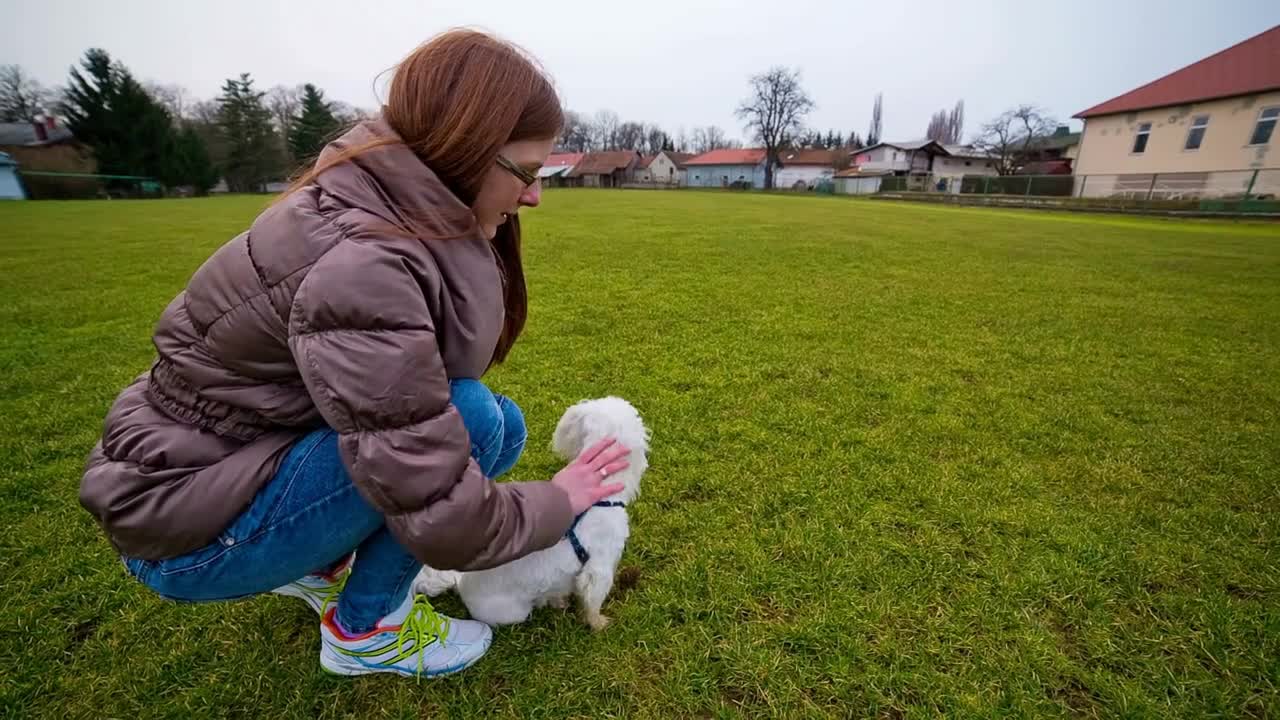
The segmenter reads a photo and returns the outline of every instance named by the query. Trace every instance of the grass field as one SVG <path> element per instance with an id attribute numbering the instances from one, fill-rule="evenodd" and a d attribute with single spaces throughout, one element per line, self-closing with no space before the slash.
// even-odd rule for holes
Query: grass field
<path id="1" fill-rule="evenodd" d="M 1280 226 L 944 208 L 886 202 L 734 194 L 558 191 L 526 219 L 532 320 L 510 361 L 487 379 L 524 406 L 533 439 L 513 478 L 546 479 L 558 468 L 545 444 L 563 407 L 584 397 L 618 393 L 637 404 L 654 431 L 654 449 L 624 562 L 634 582 L 607 603 L 614 625 L 594 635 L 561 611 L 539 612 L 528 625 L 499 631 L 489 656 L 457 678 L 419 682 L 398 678 L 335 679 L 319 671 L 317 626 L 302 602 L 276 597 L 202 606 L 166 604 L 129 579 L 75 496 L 82 464 L 113 395 L 149 362 L 152 323 L 202 260 L 251 220 L 263 199 L 0 204 L 0 715 L 40 717 L 589 717 L 884 716 L 1280 717 Z"/>

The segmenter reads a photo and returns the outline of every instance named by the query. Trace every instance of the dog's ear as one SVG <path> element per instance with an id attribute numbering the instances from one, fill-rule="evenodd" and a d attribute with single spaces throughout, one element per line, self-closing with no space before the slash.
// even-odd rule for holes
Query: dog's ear
<path id="1" fill-rule="evenodd" d="M 585 420 L 582 403 L 578 403 L 567 409 L 559 421 L 555 430 L 552 441 L 552 449 L 561 459 L 568 461 L 578 456 L 584 448 L 585 432 Z"/>

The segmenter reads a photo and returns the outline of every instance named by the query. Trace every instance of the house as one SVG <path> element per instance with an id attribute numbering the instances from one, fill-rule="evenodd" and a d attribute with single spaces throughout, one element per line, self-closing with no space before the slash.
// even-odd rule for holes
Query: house
<path id="1" fill-rule="evenodd" d="M 1059 125 L 1051 136 L 1039 140 L 1028 149 L 1026 165 L 1018 169 L 1018 174 L 1069 174 L 1073 172 L 1073 164 L 1078 152 L 1081 133 L 1071 132 L 1069 126 Z"/>
<path id="2" fill-rule="evenodd" d="M 642 157 L 635 174 L 634 180 L 639 183 L 678 186 L 685 186 L 686 168 L 685 163 L 695 155 L 688 153 L 682 153 L 671 151 L 663 151 L 655 155 Z"/>
<path id="3" fill-rule="evenodd" d="M 762 147 L 749 149 L 720 149 L 701 154 L 686 161 L 688 187 L 745 187 L 763 189 L 765 180 L 765 160 L 766 152 Z"/>
<path id="4" fill-rule="evenodd" d="M 639 164 L 640 154 L 634 151 L 607 151 L 586 153 L 582 158 L 565 176 L 567 180 L 575 180 L 585 187 L 620 187 L 633 176 L 635 167 Z"/>
<path id="5" fill-rule="evenodd" d="M 17 174 L 17 162 L 13 160 L 11 156 L 4 152 L 0 152 L 0 200 L 21 200 L 26 199 L 26 193 Z"/>
<path id="6" fill-rule="evenodd" d="M 853 151 L 853 165 L 862 170 L 889 170 L 894 176 L 924 176 L 933 172 L 934 158 L 948 155 L 948 151 L 940 143 L 926 139 L 907 142 L 881 142 L 868 147 Z"/>
<path id="7" fill-rule="evenodd" d="M 1280 192 L 1280 171 L 1258 175 L 1255 170 L 1280 167 L 1280 133 L 1275 132 L 1280 119 L 1280 26 L 1275 27 L 1126 93 L 1075 114 L 1085 122 L 1074 167 L 1079 195 L 1097 196 L 1138 191 L 1150 197 L 1196 197 L 1211 189 L 1223 194 L 1259 193 L 1254 182 L 1270 182 L 1264 192 Z M 1158 182 L 1156 174 L 1179 173 Z"/>
<path id="8" fill-rule="evenodd" d="M 547 160 L 539 170 L 538 175 L 544 187 L 564 187 L 570 184 L 567 175 L 574 167 L 582 161 L 585 153 L 557 153 L 549 155 Z"/>
<path id="9" fill-rule="evenodd" d="M 819 181 L 832 179 L 836 172 L 836 166 L 843 152 L 823 149 L 793 149 L 780 151 L 778 155 L 778 166 L 775 172 L 774 183 L 775 188 L 812 189 Z"/>
<path id="10" fill-rule="evenodd" d="M 946 151 L 946 155 L 938 155 L 933 157 L 932 181 L 935 189 L 959 193 L 961 179 L 967 175 L 998 175 L 995 161 L 988 155 L 968 145 L 955 144 L 942 146 Z"/>
<path id="11" fill-rule="evenodd" d="M 834 189 L 837 194 L 861 195 L 879 192 L 882 178 L 893 175 L 891 170 L 862 170 L 858 168 L 849 168 L 835 173 L 833 177 Z"/>
<path id="12" fill-rule="evenodd" d="M 6 153 L 28 173 L 23 179 L 27 195 L 35 199 L 96 197 L 101 189 L 100 181 L 90 177 L 51 177 L 29 173 L 64 173 L 91 175 L 97 173 L 97 164 L 90 149 L 75 139 L 72 131 L 50 114 L 28 122 L 0 123 L 0 152 Z"/>

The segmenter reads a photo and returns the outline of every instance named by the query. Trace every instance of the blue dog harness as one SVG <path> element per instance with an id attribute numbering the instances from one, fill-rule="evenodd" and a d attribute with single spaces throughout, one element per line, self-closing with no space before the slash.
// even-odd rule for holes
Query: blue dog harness
<path id="1" fill-rule="evenodd" d="M 569 541 L 574 552 L 580 562 L 584 565 L 589 561 L 590 555 L 580 541 L 575 531 L 577 526 L 581 520 L 589 510 L 589 509 L 575 517 L 569 528 L 566 532 L 565 536 Z M 593 504 L 593 507 L 625 507 L 625 503 L 618 501 L 600 501 Z"/>

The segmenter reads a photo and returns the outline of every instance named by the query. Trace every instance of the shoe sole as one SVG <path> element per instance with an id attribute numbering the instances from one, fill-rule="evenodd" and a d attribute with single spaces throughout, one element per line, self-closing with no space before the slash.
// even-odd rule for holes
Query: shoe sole
<path id="1" fill-rule="evenodd" d="M 274 594 L 296 598 L 302 600 L 309 606 L 319 615 L 322 609 L 322 601 L 310 595 L 307 591 L 296 588 L 290 585 L 286 585 L 271 591 Z"/>
<path id="2" fill-rule="evenodd" d="M 331 675 L 350 677 L 374 674 L 392 673 L 407 677 L 439 677 L 458 673 L 470 667 L 480 660 L 487 652 L 488 645 L 482 652 L 460 664 L 439 670 L 419 673 L 394 667 L 371 667 L 345 661 L 322 643 L 320 658 L 320 664 L 323 670 Z"/>

